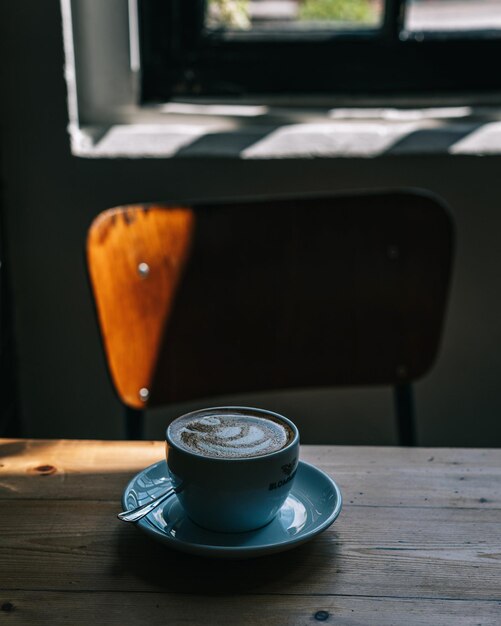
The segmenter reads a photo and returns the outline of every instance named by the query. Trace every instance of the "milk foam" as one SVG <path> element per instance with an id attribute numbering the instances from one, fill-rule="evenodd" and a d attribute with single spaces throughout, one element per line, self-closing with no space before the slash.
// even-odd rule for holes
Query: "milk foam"
<path id="1" fill-rule="evenodd" d="M 226 458 L 246 458 L 268 454 L 284 448 L 292 439 L 293 435 L 288 426 L 272 419 L 240 414 L 213 414 L 181 418 L 171 425 L 171 436 L 174 442 L 188 450 L 207 457 Z"/>

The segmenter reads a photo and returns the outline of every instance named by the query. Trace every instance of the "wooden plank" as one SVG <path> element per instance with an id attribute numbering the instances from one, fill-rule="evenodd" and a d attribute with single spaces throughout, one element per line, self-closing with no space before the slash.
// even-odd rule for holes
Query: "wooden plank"
<path id="1" fill-rule="evenodd" d="M 303 446 L 301 457 L 320 467 L 338 481 L 343 491 L 345 503 L 369 506 L 475 507 L 501 508 L 501 449 L 470 449 L 359 447 Z"/>
<path id="2" fill-rule="evenodd" d="M 0 439 L 0 460 L 4 463 L 10 463 L 12 468 L 22 472 L 30 464 L 42 460 L 58 459 L 67 471 L 89 470 L 97 464 L 110 471 L 129 469 L 138 469 L 164 456 L 164 441 L 110 441 L 84 440 Z M 393 446 L 333 446 L 309 445 L 302 448 L 302 456 L 310 462 L 325 466 L 333 466 L 339 470 L 367 465 L 399 470 L 406 467 L 427 471 L 437 467 L 443 468 L 470 465 L 484 469 L 501 469 L 501 449 L 451 448 L 405 448 Z"/>
<path id="3" fill-rule="evenodd" d="M 310 543 L 288 553 L 247 561 L 219 561 L 199 558 L 168 550 L 134 528 L 116 521 L 120 494 L 127 480 L 140 469 L 164 457 L 163 442 L 94 442 L 1 440 L 0 449 L 0 620 L 24 624 L 152 623 L 204 623 L 208 620 L 248 624 L 293 624 L 316 623 L 315 612 L 326 611 L 328 624 L 498 624 L 501 607 L 501 508 L 500 504 L 501 450 L 463 450 L 303 446 L 302 457 L 335 476 L 344 491 L 345 507 L 340 518 L 331 528 Z"/>
<path id="4" fill-rule="evenodd" d="M 246 595 L 230 597 L 223 590 L 217 595 L 173 595 L 161 593 L 83 593 L 0 591 L 0 622 L 3 614 L 6 623 L 25 626 L 49 623 L 53 626 L 86 626 L 90 624 L 145 625 L 226 623 L 247 626 L 302 626 L 309 623 L 324 623 L 340 626 L 353 626 L 357 624 L 369 624 L 373 626 L 401 625 L 412 626 L 478 626 L 498 626 L 500 607 L 498 602 L 402 599 L 370 597 L 360 598 L 323 596 L 319 597 Z"/>
<path id="5" fill-rule="evenodd" d="M 336 479 L 342 489 L 345 503 L 366 506 L 402 506 L 472 508 L 501 508 L 501 450 L 477 449 L 418 449 L 379 447 L 302 446 L 301 458 L 318 466 Z M 164 458 L 164 442 L 47 441 L 0 440 L 0 499 L 34 498 L 110 500 L 118 502 L 126 484 L 137 471 Z"/>
<path id="6" fill-rule="evenodd" d="M 107 441 L 85 440 L 50 440 L 0 439 L 0 460 L 2 473 L 24 475 L 39 464 L 53 464 L 60 473 L 86 473 L 98 467 L 100 471 L 113 473 L 121 471 L 131 472 L 142 468 L 164 457 L 165 443 L 161 441 Z"/>
<path id="7" fill-rule="evenodd" d="M 13 507 L 3 505 L 0 509 L 0 589 L 107 591 L 154 591 L 202 594 L 227 593 L 371 595 L 409 598 L 418 597 L 501 601 L 501 511 L 489 509 L 387 508 L 346 507 L 338 521 L 324 533 L 309 543 L 286 553 L 247 561 L 221 561 L 190 556 L 167 549 L 134 528 L 116 520 L 116 504 L 104 502 L 87 502 L 85 509 L 76 501 L 19 501 Z"/>
<path id="8" fill-rule="evenodd" d="M 119 500 L 125 486 L 132 476 L 143 468 L 165 457 L 165 444 L 161 442 L 146 441 L 142 442 L 65 440 L 28 440 L 2 439 L 0 443 L 0 498 L 14 498 L 101 499 Z"/>

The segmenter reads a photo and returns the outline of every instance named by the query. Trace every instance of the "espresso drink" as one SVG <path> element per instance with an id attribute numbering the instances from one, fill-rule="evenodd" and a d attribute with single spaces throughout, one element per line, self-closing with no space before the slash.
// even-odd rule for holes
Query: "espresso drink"
<path id="1" fill-rule="evenodd" d="M 169 430 L 172 441 L 180 447 L 199 455 L 207 457 L 233 459 L 254 457 L 266 455 L 282 449 L 288 445 L 294 438 L 294 434 L 288 424 L 268 418 L 235 413 L 210 413 L 194 416 L 186 415 L 173 422 Z"/>

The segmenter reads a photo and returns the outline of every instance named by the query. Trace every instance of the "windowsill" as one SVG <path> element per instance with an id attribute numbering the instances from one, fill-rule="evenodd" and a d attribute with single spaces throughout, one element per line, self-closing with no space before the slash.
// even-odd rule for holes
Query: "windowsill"
<path id="1" fill-rule="evenodd" d="M 69 127 L 73 155 L 89 158 L 153 158 L 216 157 L 238 159 L 371 158 L 389 155 L 485 155 L 501 154 L 501 93 L 477 94 L 474 101 L 467 95 L 446 99 L 436 94 L 427 95 L 412 102 L 396 98 L 377 103 L 372 99 L 364 103 L 346 101 L 346 108 L 329 109 L 325 102 L 277 100 L 269 103 L 256 102 L 238 105 L 231 103 L 172 102 L 164 105 L 145 107 L 140 105 L 140 64 L 137 56 L 138 44 L 137 23 L 130 18 L 129 9 L 135 3 L 128 0 L 109 2 L 88 2 L 84 0 L 61 0 L 65 55 L 65 73 L 68 91 Z"/>
<path id="2" fill-rule="evenodd" d="M 335 109 L 301 115 L 296 109 L 289 117 L 284 110 L 261 112 L 262 107 L 220 108 L 221 114 L 217 114 L 217 106 L 207 107 L 205 116 L 203 104 L 189 114 L 174 112 L 144 116 L 140 121 L 97 126 L 79 127 L 75 124 L 69 125 L 73 155 L 89 158 L 157 158 L 210 157 L 246 159 L 365 158 L 395 155 L 501 155 L 501 110 L 493 107 L 484 107 L 472 110 L 468 107 L 413 109 L 380 108 L 376 109 Z"/>

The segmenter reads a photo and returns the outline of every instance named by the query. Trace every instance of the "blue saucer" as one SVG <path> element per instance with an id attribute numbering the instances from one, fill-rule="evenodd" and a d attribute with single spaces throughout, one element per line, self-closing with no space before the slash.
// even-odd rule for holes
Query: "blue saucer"
<path id="1" fill-rule="evenodd" d="M 342 497 L 339 488 L 331 478 L 313 465 L 300 461 L 291 493 L 273 521 L 263 528 L 243 533 L 219 533 L 203 529 L 192 522 L 185 514 L 176 496 L 169 498 L 164 506 L 159 507 L 137 523 L 139 528 L 156 539 L 173 548 L 193 554 L 223 558 L 250 558 L 288 550 L 309 540 L 329 527 L 339 515 L 342 505 Z M 122 499 L 123 509 L 130 509 L 147 502 L 164 491 L 170 482 L 165 461 L 160 461 L 137 474 L 125 489 Z"/>

